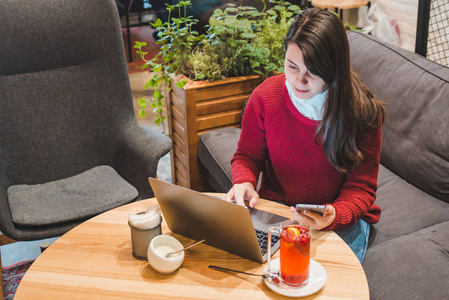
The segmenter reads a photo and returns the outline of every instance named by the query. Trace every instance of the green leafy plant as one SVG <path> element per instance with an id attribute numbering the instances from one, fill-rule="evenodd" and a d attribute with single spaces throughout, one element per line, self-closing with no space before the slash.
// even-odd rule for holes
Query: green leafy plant
<path id="1" fill-rule="evenodd" d="M 296 15 L 301 12 L 300 7 L 283 0 L 270 0 L 272 7 L 268 10 L 264 1 L 264 10 L 258 11 L 255 7 L 230 5 L 225 9 L 216 9 L 210 19 L 206 34 L 200 34 L 191 28 L 199 21 L 187 15 L 186 8 L 191 5 L 191 1 L 181 1 L 176 5 L 166 5 L 169 14 L 168 21 L 164 23 L 159 19 L 151 25 L 158 31 L 157 44 L 161 44 L 160 52 L 149 61 L 145 57 L 147 53 L 143 50 L 147 43 L 137 41 L 134 47 L 145 62 L 143 67 L 148 69 L 154 76 L 146 83 L 145 88 L 151 87 L 154 91 L 151 99 L 141 98 L 138 103 L 140 108 L 139 115 L 145 117 L 148 104 L 152 107 L 156 117 L 155 123 L 165 128 L 164 120 L 165 99 L 170 91 L 171 83 L 174 77 L 181 78 L 177 80 L 176 85 L 181 88 L 190 80 L 216 80 L 239 76 L 254 75 L 258 74 L 265 77 L 284 71 L 284 44 L 283 39 L 291 23 Z M 177 17 L 171 17 L 177 9 Z"/>

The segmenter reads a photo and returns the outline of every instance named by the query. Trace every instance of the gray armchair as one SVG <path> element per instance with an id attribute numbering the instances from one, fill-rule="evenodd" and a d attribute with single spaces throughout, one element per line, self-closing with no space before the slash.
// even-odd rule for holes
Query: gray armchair
<path id="1" fill-rule="evenodd" d="M 155 176 L 159 159 L 171 149 L 171 142 L 168 137 L 150 128 L 138 125 L 134 112 L 122 36 L 115 0 L 66 0 L 52 1 L 18 0 L 1 0 L 0 5 L 0 110 L 0 232 L 15 240 L 33 240 L 61 235 L 81 222 L 95 215 L 128 202 L 154 196 L 147 179 Z"/>

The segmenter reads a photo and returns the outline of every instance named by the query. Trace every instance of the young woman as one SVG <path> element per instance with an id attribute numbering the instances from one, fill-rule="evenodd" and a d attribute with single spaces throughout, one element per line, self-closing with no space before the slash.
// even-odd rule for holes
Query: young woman
<path id="1" fill-rule="evenodd" d="M 298 15 L 285 37 L 285 74 L 272 77 L 263 82 L 251 95 L 245 110 L 238 148 L 232 160 L 233 186 L 225 199 L 243 205 L 246 199 L 251 207 L 256 206 L 259 197 L 282 202 L 290 206 L 294 217 L 315 229 L 336 231 L 351 247 L 362 262 L 368 245 L 369 225 L 379 220 L 381 210 L 375 203 L 381 146 L 381 126 L 384 115 L 384 107 L 360 80 L 350 66 L 348 38 L 341 20 L 333 13 L 317 9 L 309 9 Z M 298 203 L 327 205 L 323 215 L 311 211 L 297 212 L 294 207 Z M 255 189 L 260 171 L 263 179 L 257 193 Z"/>

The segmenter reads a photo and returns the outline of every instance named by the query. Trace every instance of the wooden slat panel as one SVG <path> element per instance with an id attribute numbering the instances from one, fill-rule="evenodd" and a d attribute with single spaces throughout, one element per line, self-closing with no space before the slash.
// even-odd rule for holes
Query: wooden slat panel
<path id="1" fill-rule="evenodd" d="M 177 145 L 184 153 L 187 153 L 187 150 L 186 145 L 187 145 L 183 139 L 175 132 L 172 136 L 173 144 Z"/>
<path id="2" fill-rule="evenodd" d="M 186 125 L 187 137 L 187 143 L 189 147 L 189 151 L 188 155 L 191 156 L 192 154 L 191 148 L 194 146 L 194 141 L 192 141 L 192 137 L 194 138 L 198 129 L 197 128 L 196 115 L 197 117 L 196 104 L 196 90 L 188 90 L 185 94 L 185 99 L 184 99 L 186 107 L 185 115 L 184 115 L 186 119 L 185 121 Z"/>
<path id="3" fill-rule="evenodd" d="M 171 98 L 170 96 L 171 102 L 171 107 L 173 111 L 173 107 L 174 107 L 180 111 L 180 112 L 185 113 L 185 106 L 186 106 L 182 98 L 180 98 L 176 95 L 172 94 Z"/>
<path id="4" fill-rule="evenodd" d="M 209 88 L 204 88 L 196 90 L 196 96 L 195 98 L 197 102 L 200 101 L 225 97 L 242 94 L 249 94 L 260 84 L 260 80 L 253 80 L 246 82 L 240 82 L 234 83 L 224 84 L 220 86 L 216 86 Z"/>
<path id="5" fill-rule="evenodd" d="M 182 174 L 184 178 L 187 178 L 188 172 L 185 166 L 185 162 L 180 161 L 177 156 L 176 158 L 175 156 L 175 163 L 176 167 L 180 174 Z"/>
<path id="6" fill-rule="evenodd" d="M 175 134 L 176 132 L 182 140 L 187 140 L 186 136 L 186 132 L 184 128 L 179 122 L 174 119 L 172 119 L 173 130 Z"/>
<path id="7" fill-rule="evenodd" d="M 175 171 L 175 184 L 185 187 L 189 188 L 190 186 L 188 182 L 179 171 L 177 168 Z"/>
<path id="8" fill-rule="evenodd" d="M 173 106 L 172 107 L 171 114 L 173 119 L 174 118 L 179 124 L 183 124 L 183 128 L 185 123 L 185 118 L 184 114 L 180 111 L 179 111 L 177 107 Z"/>
<path id="9" fill-rule="evenodd" d="M 186 179 L 190 186 L 190 188 L 199 191 L 202 189 L 198 171 L 198 153 L 197 155 L 198 140 L 197 133 L 198 129 L 198 125 L 196 119 L 197 114 L 196 107 L 196 90 L 186 90 L 185 96 L 186 110 L 185 116 L 186 118 L 186 126 L 187 140 L 188 152 L 186 153 L 188 158 L 188 162 L 187 169 L 189 174 Z"/>
<path id="10" fill-rule="evenodd" d="M 244 94 L 240 95 L 234 95 L 234 96 L 217 99 L 199 102 L 197 104 L 197 115 L 199 116 L 209 114 L 216 113 L 224 111 L 241 109 L 248 98 L 251 94 Z"/>
<path id="11" fill-rule="evenodd" d="M 172 113 L 172 106 L 171 101 L 172 97 L 172 93 L 170 93 L 168 97 L 169 98 L 164 99 L 165 101 L 167 117 L 168 129 L 168 133 L 171 138 L 173 134 Z"/>
<path id="12" fill-rule="evenodd" d="M 172 158 L 172 168 L 173 182 L 177 183 L 195 190 L 201 191 L 202 187 L 198 167 L 198 147 L 199 133 L 204 132 L 213 128 L 234 127 L 239 127 L 241 118 L 241 109 L 244 103 L 254 89 L 263 81 L 261 77 L 257 76 L 242 76 L 219 81 L 207 82 L 189 82 L 182 90 L 173 85 L 173 89 L 170 97 L 169 114 L 171 116 L 170 129 L 170 135 L 173 139 Z M 185 169 L 187 173 L 184 178 L 176 178 L 183 173 L 180 169 Z M 179 164 L 179 170 L 175 166 Z"/>
<path id="13" fill-rule="evenodd" d="M 197 119 L 198 125 L 198 130 L 204 130 L 210 128 L 214 128 L 227 125 L 239 123 L 241 118 L 241 111 L 239 110 L 234 110 L 236 111 L 232 111 L 215 114 L 209 115 L 204 116 Z"/>
<path id="14" fill-rule="evenodd" d="M 173 146 L 175 155 L 184 166 L 185 169 L 188 164 L 187 157 L 184 151 L 179 147 L 176 144 Z"/>

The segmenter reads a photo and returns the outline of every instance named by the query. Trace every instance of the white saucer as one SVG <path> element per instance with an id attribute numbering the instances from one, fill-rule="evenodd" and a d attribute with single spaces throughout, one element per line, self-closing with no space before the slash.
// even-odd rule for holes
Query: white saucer
<path id="1" fill-rule="evenodd" d="M 309 281 L 305 286 L 297 288 L 291 287 L 286 285 L 281 282 L 280 284 L 276 284 L 272 282 L 268 282 L 267 279 L 264 280 L 266 285 L 275 292 L 285 296 L 294 297 L 298 297 L 307 296 L 312 294 L 320 290 L 324 285 L 326 281 L 327 277 L 326 271 L 319 263 L 312 259 L 311 258 L 309 268 Z M 280 258 L 275 259 L 271 260 L 271 266 L 272 272 L 278 272 L 280 265 Z M 264 270 L 264 274 L 268 272 L 268 266 L 265 266 Z"/>

